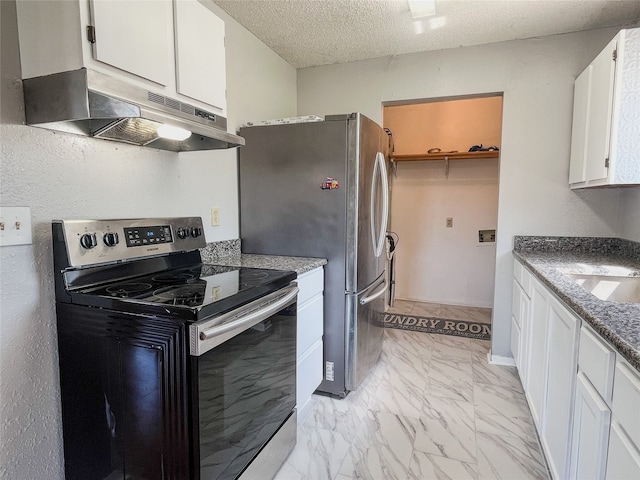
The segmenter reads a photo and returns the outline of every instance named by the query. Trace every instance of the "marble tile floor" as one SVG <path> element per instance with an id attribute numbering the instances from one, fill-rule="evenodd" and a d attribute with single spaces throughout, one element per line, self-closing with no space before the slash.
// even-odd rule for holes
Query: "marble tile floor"
<path id="1" fill-rule="evenodd" d="M 490 347 L 488 341 L 386 328 L 381 360 L 358 390 L 339 400 L 314 394 L 314 409 L 299 430 L 297 446 L 276 476 L 275 480 L 356 480 L 497 479 L 549 479 L 548 471 L 541 453 L 529 410 L 515 368 L 489 365 L 486 358 Z M 396 301 L 394 308 L 398 313 L 431 315 L 455 319 L 486 318 L 490 323 L 490 310 Z"/>

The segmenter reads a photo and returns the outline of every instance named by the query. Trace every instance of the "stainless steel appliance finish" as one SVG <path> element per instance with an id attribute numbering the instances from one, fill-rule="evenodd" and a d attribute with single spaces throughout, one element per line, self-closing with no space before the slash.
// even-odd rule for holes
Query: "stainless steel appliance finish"
<path id="1" fill-rule="evenodd" d="M 388 167 L 389 136 L 374 122 L 363 115 L 355 114 L 327 116 L 322 122 L 250 127 L 242 128 L 240 133 L 248 142 L 239 155 L 241 236 L 244 252 L 250 253 L 320 257 L 329 259 L 325 270 L 324 379 L 317 390 L 343 398 L 350 391 L 356 389 L 379 358 L 382 344 L 382 315 L 384 311 L 384 294 L 387 288 L 385 269 L 385 242 L 389 204 Z"/>
<path id="2" fill-rule="evenodd" d="M 156 218 L 151 222 L 147 219 L 109 220 L 74 220 L 56 221 L 65 224 L 62 230 L 69 257 L 69 265 L 75 267 L 105 263 L 125 261 L 153 256 L 203 248 L 206 244 L 203 234 L 201 217 L 187 217 L 185 218 Z M 151 224 L 164 227 L 156 232 L 145 229 Z"/>
<path id="3" fill-rule="evenodd" d="M 295 272 L 201 264 L 199 248 L 205 245 L 200 217 L 120 220 L 56 220 L 52 225 L 65 469 L 65 479 L 167 479 L 224 480 L 272 478 L 296 444 L 296 381 L 297 289 Z"/>
<path id="4" fill-rule="evenodd" d="M 227 123 L 225 118 L 183 102 L 134 86 L 98 72 L 83 68 L 76 70 L 23 80 L 26 124 L 49 129 L 177 152 L 231 148 L 244 145 L 244 139 L 226 131 Z M 189 130 L 193 134 L 184 141 L 169 140 L 158 136 L 157 129 L 163 123 Z"/>

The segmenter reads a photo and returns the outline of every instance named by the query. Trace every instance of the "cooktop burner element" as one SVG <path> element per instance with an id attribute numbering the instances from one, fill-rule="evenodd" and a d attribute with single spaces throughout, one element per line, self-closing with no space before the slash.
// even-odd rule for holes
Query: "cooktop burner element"
<path id="1" fill-rule="evenodd" d="M 153 295 L 156 301 L 176 305 L 197 306 L 203 303 L 206 286 L 206 283 L 196 285 L 192 284 L 183 286 L 177 288 L 171 287 L 165 287 L 154 291 Z"/>
<path id="2" fill-rule="evenodd" d="M 274 285 L 285 285 L 295 278 L 294 273 L 274 270 L 221 266 L 205 264 L 197 264 L 174 269 L 169 269 L 121 281 L 114 280 L 105 285 L 77 289 L 73 292 L 80 297 L 78 302 L 144 314 L 160 311 L 164 314 L 171 314 L 177 311 L 177 317 L 197 319 L 205 315 L 217 314 L 227 310 L 229 304 L 251 300 L 272 290 Z"/>

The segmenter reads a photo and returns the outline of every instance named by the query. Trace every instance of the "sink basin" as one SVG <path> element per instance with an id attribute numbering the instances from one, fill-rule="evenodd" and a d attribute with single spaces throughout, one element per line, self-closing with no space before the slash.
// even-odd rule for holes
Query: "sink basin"
<path id="1" fill-rule="evenodd" d="M 576 282 L 583 288 L 588 291 L 601 300 L 618 302 L 635 303 L 640 303 L 640 277 L 634 276 L 588 275 L 590 274 L 564 274 L 569 278 Z"/>

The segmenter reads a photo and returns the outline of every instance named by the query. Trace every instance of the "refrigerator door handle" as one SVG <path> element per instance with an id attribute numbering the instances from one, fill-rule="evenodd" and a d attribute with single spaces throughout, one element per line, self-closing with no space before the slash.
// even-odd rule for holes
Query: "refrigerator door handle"
<path id="1" fill-rule="evenodd" d="M 364 292 L 365 294 L 359 301 L 360 305 L 364 305 L 378 298 L 384 294 L 388 290 L 389 284 L 387 281 L 386 274 L 384 274 L 379 277 L 380 278 L 376 281 Z M 384 287 L 380 289 L 374 293 L 369 295 L 369 292 L 373 290 L 380 285 L 381 283 Z"/>
<path id="2" fill-rule="evenodd" d="M 379 151 L 376 156 L 371 187 L 371 201 L 370 206 L 371 210 L 370 214 L 371 232 L 375 257 L 379 258 L 382 254 L 385 244 L 388 218 L 389 202 L 389 197 L 387 173 L 385 159 L 384 155 Z M 380 226 L 380 230 L 376 233 L 375 228 L 377 197 L 377 176 L 380 175 L 380 182 L 382 186 L 382 212 Z"/>

